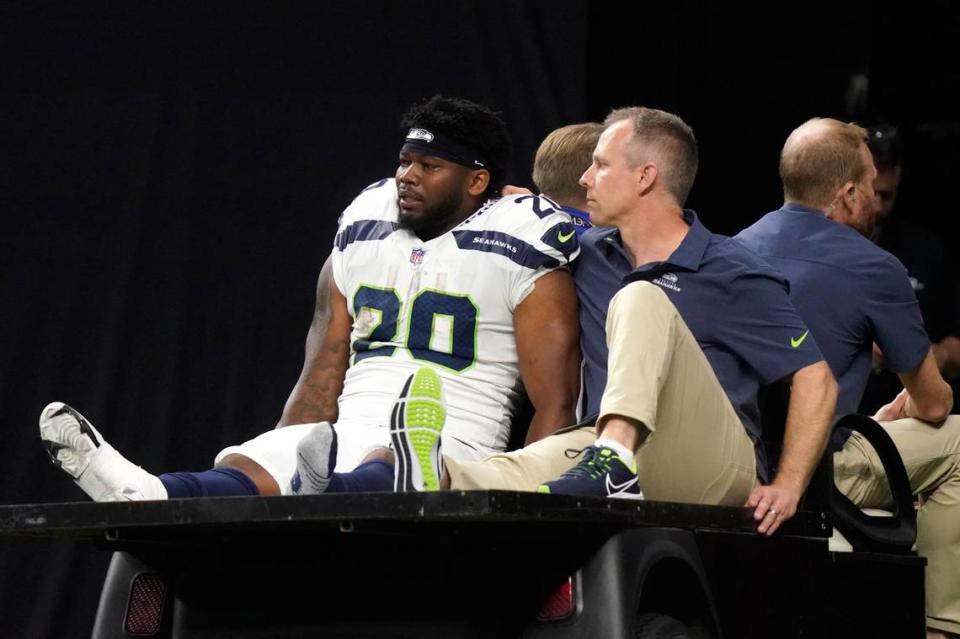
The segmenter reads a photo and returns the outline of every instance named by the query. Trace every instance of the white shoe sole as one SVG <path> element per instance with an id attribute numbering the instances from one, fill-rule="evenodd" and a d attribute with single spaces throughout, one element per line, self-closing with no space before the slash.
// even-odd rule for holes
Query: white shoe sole
<path id="1" fill-rule="evenodd" d="M 79 412 L 59 401 L 50 404 L 42 411 L 39 422 L 41 439 L 53 464 L 72 477 L 75 483 L 94 501 L 135 501 L 147 499 L 167 499 L 166 489 L 160 480 L 126 459 L 106 442 L 100 434 Z"/>
<path id="2" fill-rule="evenodd" d="M 73 478 L 78 479 L 88 467 L 92 457 L 98 450 L 103 440 L 99 434 L 80 413 L 61 402 L 52 402 L 42 411 L 39 422 L 41 439 L 52 462 Z"/>

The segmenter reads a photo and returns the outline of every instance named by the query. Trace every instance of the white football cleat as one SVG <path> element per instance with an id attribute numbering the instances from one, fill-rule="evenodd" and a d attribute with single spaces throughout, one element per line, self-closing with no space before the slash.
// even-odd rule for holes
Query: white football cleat
<path id="1" fill-rule="evenodd" d="M 95 501 L 127 501 L 168 499 L 167 491 L 159 479 L 126 459 L 103 439 L 99 432 L 78 412 L 61 402 L 53 402 L 42 411 L 39 421 L 40 435 L 51 461 L 74 479 L 75 483 Z"/>

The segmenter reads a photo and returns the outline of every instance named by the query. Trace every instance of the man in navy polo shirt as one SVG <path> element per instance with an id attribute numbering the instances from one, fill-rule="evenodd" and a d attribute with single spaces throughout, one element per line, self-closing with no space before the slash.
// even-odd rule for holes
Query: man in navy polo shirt
<path id="1" fill-rule="evenodd" d="M 447 466 L 452 488 L 500 488 L 529 490 L 568 471 L 558 480 L 539 486 L 545 492 L 636 497 L 641 489 L 653 499 L 754 506 L 759 532 L 770 534 L 796 511 L 797 503 L 825 447 L 836 398 L 836 384 L 814 341 L 789 300 L 786 283 L 769 265 L 735 241 L 711 234 L 692 212 L 681 209 L 697 170 L 697 151 L 693 133 L 681 119 L 669 113 L 640 107 L 616 110 L 608 116 L 590 168 L 582 178 L 593 223 L 615 228 L 594 228 L 583 235 L 575 275 L 580 303 L 586 415 L 600 412 L 596 424 L 549 437 L 519 451 L 494 456 L 482 462 L 454 462 Z M 767 475 L 759 434 L 757 391 L 760 385 L 792 376 L 793 388 L 783 458 L 777 475 L 769 485 L 757 485 Z M 566 453 L 571 449 L 586 449 L 576 467 Z"/>
<path id="2" fill-rule="evenodd" d="M 784 187 L 785 204 L 736 236 L 789 277 L 791 298 L 811 330 L 840 384 L 837 416 L 855 413 L 870 375 L 873 343 L 882 349 L 888 366 L 897 372 L 906 389 L 875 415 L 901 452 L 914 491 L 924 497 L 918 516 L 917 551 L 928 559 L 926 601 L 928 636 L 937 638 L 960 632 L 960 417 L 946 417 L 952 408 L 952 391 L 939 372 L 906 269 L 896 258 L 867 240 L 875 221 L 873 180 L 876 175 L 864 128 L 830 119 L 812 119 L 791 133 L 781 153 L 780 172 Z M 857 433 L 835 432 L 833 442 L 836 483 L 855 503 L 865 507 L 889 508 L 891 499 L 883 468 L 873 449 Z"/>

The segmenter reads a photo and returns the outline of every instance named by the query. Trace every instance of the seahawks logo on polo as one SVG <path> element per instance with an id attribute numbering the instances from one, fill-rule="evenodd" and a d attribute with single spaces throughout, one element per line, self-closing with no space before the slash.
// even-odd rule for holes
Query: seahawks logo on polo
<path id="1" fill-rule="evenodd" d="M 676 274 L 667 272 L 652 280 L 652 282 L 662 287 L 678 292 L 682 290 L 678 285 L 679 278 Z"/>
<path id="2" fill-rule="evenodd" d="M 420 128 L 413 128 L 408 132 L 407 139 L 411 139 L 422 140 L 428 143 L 433 141 L 435 136 L 430 132 L 424 129 Z"/>

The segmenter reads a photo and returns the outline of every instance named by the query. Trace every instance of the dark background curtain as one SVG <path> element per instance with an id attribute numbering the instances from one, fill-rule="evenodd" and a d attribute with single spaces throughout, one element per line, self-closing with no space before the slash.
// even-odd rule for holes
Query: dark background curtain
<path id="1" fill-rule="evenodd" d="M 328 252 L 341 208 L 365 185 L 392 173 L 401 135 L 398 118 L 411 103 L 438 92 L 478 100 L 502 111 L 516 139 L 511 181 L 526 185 L 533 153 L 544 135 L 559 125 L 603 117 L 610 107 L 639 103 L 675 111 L 692 124 L 702 144 L 701 172 L 690 203 L 717 232 L 733 233 L 780 203 L 776 156 L 788 131 L 812 115 L 894 119 L 909 136 L 909 163 L 902 205 L 945 233 L 959 200 L 949 181 L 958 167 L 958 10 L 950 3 L 916 3 L 891 9 L 869 2 L 748 12 L 723 5 L 536 1 L 354 2 L 25 2 L 0 5 L 0 352 L 0 504 L 82 500 L 82 493 L 48 464 L 37 437 L 36 417 L 47 402 L 62 399 L 82 411 L 118 449 L 151 471 L 207 468 L 218 450 L 272 427 L 299 372 L 317 272 Z M 108 556 L 74 543 L 0 539 L 0 635 L 30 637 L 89 637 Z M 869 80 L 868 92 L 851 90 L 857 76 Z"/>

